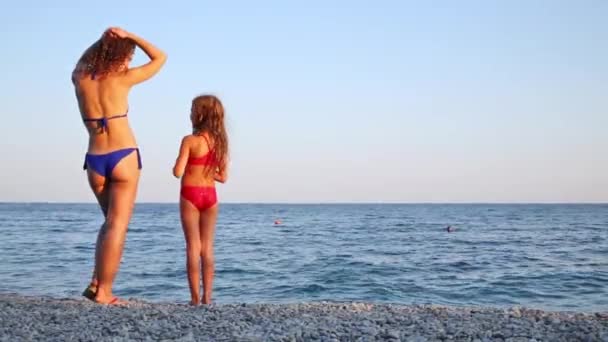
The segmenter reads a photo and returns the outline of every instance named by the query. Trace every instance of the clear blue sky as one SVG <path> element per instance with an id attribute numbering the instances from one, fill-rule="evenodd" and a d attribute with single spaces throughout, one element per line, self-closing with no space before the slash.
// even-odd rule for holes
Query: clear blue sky
<path id="1" fill-rule="evenodd" d="M 608 202 L 608 1 L 353 1 L 39 1 L 7 2 L 0 13 L 1 126 L 0 131 L 0 201 L 93 201 L 82 166 L 87 140 L 78 112 L 69 75 L 80 54 L 109 26 L 119 25 L 150 40 L 168 53 L 168 63 L 156 78 L 134 89 L 130 101 L 130 119 L 142 151 L 144 166 L 137 201 L 177 201 L 179 184 L 170 174 L 181 136 L 189 133 L 189 103 L 196 94 L 210 92 L 220 96 L 226 105 L 232 152 L 232 176 L 220 190 L 221 199 L 228 202 L 543 202 Z M 145 61 L 140 52 L 134 62 Z"/>

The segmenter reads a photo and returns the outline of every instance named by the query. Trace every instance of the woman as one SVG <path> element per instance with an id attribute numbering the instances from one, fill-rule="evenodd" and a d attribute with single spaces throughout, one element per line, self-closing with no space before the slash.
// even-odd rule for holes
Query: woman
<path id="1" fill-rule="evenodd" d="M 88 151 L 85 156 L 84 168 L 87 172 L 89 184 L 105 217 L 105 222 L 101 227 L 97 238 L 95 258 L 95 266 L 91 283 L 82 295 L 101 304 L 118 304 L 122 303 L 112 292 L 112 284 L 119 267 L 124 243 L 135 200 L 141 167 L 141 159 L 134 135 L 128 123 L 128 95 L 132 86 L 147 80 L 157 73 L 166 61 L 166 54 L 145 40 L 120 28 L 108 28 L 100 39 L 87 49 L 79 60 L 72 74 L 72 78 L 81 116 L 89 135 Z M 150 59 L 148 63 L 135 68 L 128 68 L 136 46 L 142 49 Z"/>

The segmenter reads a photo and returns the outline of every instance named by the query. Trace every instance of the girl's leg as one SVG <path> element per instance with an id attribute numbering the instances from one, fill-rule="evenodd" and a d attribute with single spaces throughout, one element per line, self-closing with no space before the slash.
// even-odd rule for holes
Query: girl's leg
<path id="1" fill-rule="evenodd" d="M 188 279 L 191 297 L 191 304 L 198 305 L 200 300 L 200 253 L 201 247 L 199 233 L 199 210 L 190 202 L 182 197 L 180 197 L 180 215 L 184 234 L 186 242 L 186 257 L 187 261 L 186 265 L 187 269 Z"/>
<path id="2" fill-rule="evenodd" d="M 214 252 L 213 248 L 215 229 L 218 212 L 218 204 L 208 209 L 201 213 L 199 225 L 200 225 L 200 237 L 201 251 L 203 278 L 203 291 L 202 304 L 210 304 L 212 295 L 214 272 Z"/>

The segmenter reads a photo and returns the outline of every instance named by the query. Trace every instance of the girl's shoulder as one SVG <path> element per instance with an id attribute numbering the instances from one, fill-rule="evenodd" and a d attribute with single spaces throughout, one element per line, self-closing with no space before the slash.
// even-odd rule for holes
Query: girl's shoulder
<path id="1" fill-rule="evenodd" d="M 195 142 L 195 136 L 191 134 L 183 136 L 183 137 L 181 141 L 181 145 L 184 147 L 191 147 Z"/>
<path id="2" fill-rule="evenodd" d="M 194 134 L 187 134 L 189 135 L 185 135 L 182 140 L 185 141 L 193 142 L 197 142 L 201 140 L 205 141 L 204 140 L 202 135 Z"/>
<path id="3" fill-rule="evenodd" d="M 182 144 L 191 148 L 198 149 L 204 146 L 209 150 L 212 146 L 213 142 L 211 138 L 206 132 L 202 134 L 191 134 L 183 137 Z"/>
<path id="4" fill-rule="evenodd" d="M 198 143 L 202 143 L 203 144 L 208 145 L 212 144 L 213 140 L 209 133 L 204 132 L 206 133 L 194 134 L 189 135 L 191 141 Z"/>

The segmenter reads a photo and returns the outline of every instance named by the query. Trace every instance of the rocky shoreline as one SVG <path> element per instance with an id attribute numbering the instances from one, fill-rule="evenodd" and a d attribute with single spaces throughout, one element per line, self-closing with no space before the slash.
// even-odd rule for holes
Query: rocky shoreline
<path id="1" fill-rule="evenodd" d="M 98 305 L 83 299 L 59 299 L 0 294 L 0 341 L 32 341 L 37 340 L 78 341 L 167 340 L 190 341 L 410 341 L 597 341 L 608 342 L 608 313 L 551 312 L 517 307 L 507 309 L 424 305 L 402 305 L 359 303 L 338 303 L 320 302 L 293 304 L 227 304 L 193 307 L 182 304 L 156 304 L 134 301 L 125 306 L 115 307 Z"/>

